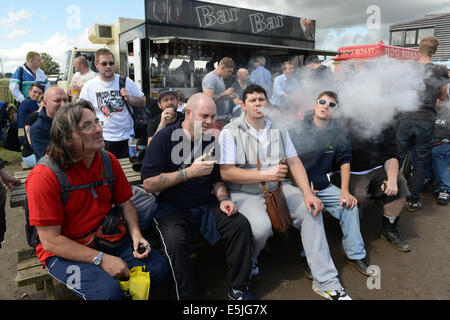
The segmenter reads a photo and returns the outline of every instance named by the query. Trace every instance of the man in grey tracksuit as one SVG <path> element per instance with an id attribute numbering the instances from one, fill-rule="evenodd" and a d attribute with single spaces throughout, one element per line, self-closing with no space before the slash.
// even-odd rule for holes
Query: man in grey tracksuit
<path id="1" fill-rule="evenodd" d="M 267 96 L 263 87 L 256 85 L 250 85 L 243 92 L 242 115 L 227 125 L 221 133 L 219 141 L 221 152 L 220 162 L 222 179 L 226 182 L 232 200 L 236 205 L 238 209 L 250 222 L 255 244 L 253 256 L 254 262 L 265 245 L 268 238 L 273 234 L 270 220 L 266 212 L 265 200 L 261 187 L 261 182 L 266 182 L 269 190 L 274 190 L 278 187 L 278 183 L 282 182 L 283 191 L 291 216 L 293 226 L 301 231 L 302 241 L 313 277 L 313 291 L 330 300 L 346 300 L 350 298 L 345 292 L 337 277 L 337 272 L 331 258 L 325 234 L 321 212 L 323 208 L 321 200 L 314 195 L 309 185 L 307 174 L 286 130 L 280 130 L 274 127 L 271 122 L 262 112 L 267 104 Z M 285 181 L 288 169 L 299 188 Z M 258 157 L 261 169 L 257 170 L 256 157 Z M 287 164 L 280 164 L 280 160 L 287 157 Z"/>

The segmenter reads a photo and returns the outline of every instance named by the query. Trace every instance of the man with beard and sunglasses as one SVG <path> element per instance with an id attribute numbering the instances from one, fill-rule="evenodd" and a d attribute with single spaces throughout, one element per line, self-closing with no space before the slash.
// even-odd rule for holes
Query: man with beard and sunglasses
<path id="1" fill-rule="evenodd" d="M 322 200 L 326 211 L 339 220 L 343 236 L 342 243 L 347 262 L 354 266 L 358 271 L 367 276 L 371 275 L 368 269 L 369 265 L 366 259 L 366 252 L 360 228 L 357 200 L 349 191 L 350 171 L 350 165 L 352 158 L 352 152 L 349 134 L 340 123 L 333 119 L 333 113 L 338 104 L 338 98 L 336 93 L 331 91 L 323 91 L 318 97 L 313 110 L 305 114 L 304 120 L 300 121 L 298 126 L 290 130 L 296 150 L 302 160 L 312 187 L 318 198 Z M 342 177 L 341 189 L 331 184 L 329 175 L 333 163 L 339 164 Z"/>
<path id="2" fill-rule="evenodd" d="M 89 81 L 84 85 L 80 94 L 80 98 L 91 102 L 95 109 L 97 116 L 103 124 L 105 143 L 105 149 L 111 152 L 119 159 L 128 157 L 128 141 L 131 135 L 134 135 L 133 120 L 132 115 L 128 112 L 127 102 L 130 107 L 146 107 L 146 98 L 143 93 L 131 79 L 126 78 L 125 87 L 120 89 L 120 75 L 115 73 L 114 67 L 115 63 L 114 56 L 110 50 L 103 48 L 97 51 L 95 55 L 95 65 L 98 70 L 98 77 Z"/>
<path id="3" fill-rule="evenodd" d="M 178 91 L 172 88 L 164 88 L 158 91 L 158 106 L 162 112 L 156 117 L 148 122 L 147 130 L 148 140 L 147 145 L 149 145 L 151 141 L 158 131 L 162 130 L 169 125 L 173 124 L 179 120 L 184 120 L 184 113 L 180 112 L 177 112 L 179 102 Z"/>

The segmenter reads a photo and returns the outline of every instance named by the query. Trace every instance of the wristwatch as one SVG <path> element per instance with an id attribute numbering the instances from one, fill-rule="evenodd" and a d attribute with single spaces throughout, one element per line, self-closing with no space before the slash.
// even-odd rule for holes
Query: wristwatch
<path id="1" fill-rule="evenodd" d="M 102 257 L 103 259 L 104 254 L 103 252 L 99 252 L 97 256 L 94 258 L 93 259 L 91 263 L 96 266 L 100 266 L 100 265 L 102 261 Z"/>

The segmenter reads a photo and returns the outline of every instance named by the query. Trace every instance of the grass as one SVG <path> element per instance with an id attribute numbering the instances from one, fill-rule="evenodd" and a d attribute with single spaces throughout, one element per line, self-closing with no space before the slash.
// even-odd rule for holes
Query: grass
<path id="1" fill-rule="evenodd" d="M 0 143 L 0 158 L 9 162 L 21 161 L 21 153 L 19 152 L 15 152 L 4 149 L 2 145 Z"/>

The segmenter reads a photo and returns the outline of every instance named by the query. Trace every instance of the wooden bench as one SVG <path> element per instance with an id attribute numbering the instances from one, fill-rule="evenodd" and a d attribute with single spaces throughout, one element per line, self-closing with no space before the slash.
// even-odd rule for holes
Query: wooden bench
<path id="1" fill-rule="evenodd" d="M 36 256 L 34 248 L 18 252 L 18 260 L 16 281 L 19 287 L 35 284 L 36 288 L 39 290 L 47 289 L 47 300 L 55 300 L 55 296 L 53 280 Z M 31 169 L 28 167 L 21 171 L 15 172 L 14 176 L 22 182 L 11 191 L 10 202 L 10 207 L 13 208 L 24 207 L 26 198 L 25 187 L 25 181 Z M 141 174 L 132 169 L 132 164 L 127 157 L 126 159 L 120 159 L 119 161 L 123 170 L 128 180 L 131 185 L 136 185 L 141 183 Z"/>
<path id="2" fill-rule="evenodd" d="M 19 287 L 23 287 L 29 285 L 35 284 L 37 290 L 41 290 L 46 289 L 47 297 L 48 300 L 54 300 L 56 299 L 53 281 L 52 277 L 48 273 L 47 269 L 43 268 L 41 263 L 36 256 L 34 249 L 29 249 L 18 252 L 18 263 L 16 281 Z"/>

